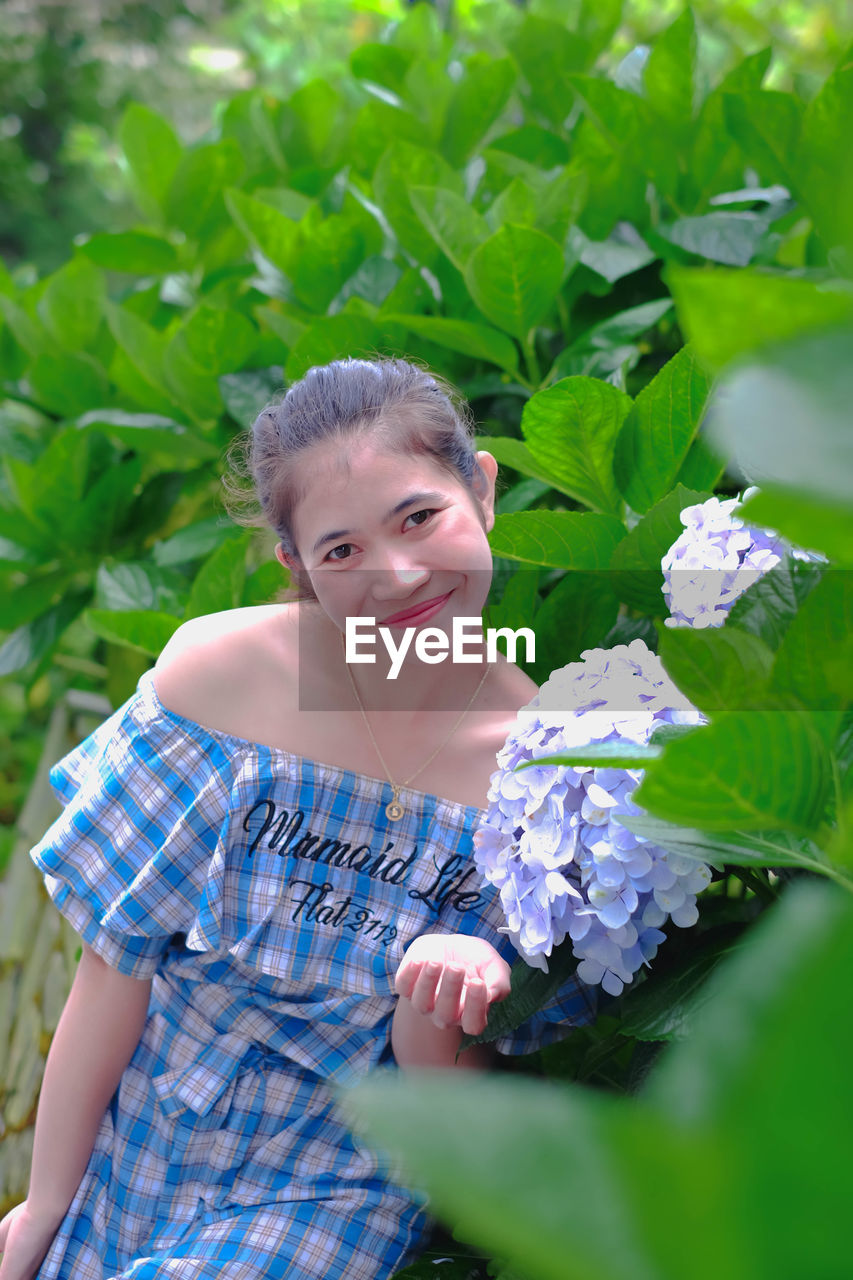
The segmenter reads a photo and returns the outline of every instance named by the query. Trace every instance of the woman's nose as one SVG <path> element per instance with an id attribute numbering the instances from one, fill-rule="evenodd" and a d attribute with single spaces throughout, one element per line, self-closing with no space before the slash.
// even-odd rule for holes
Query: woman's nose
<path id="1" fill-rule="evenodd" d="M 410 592 L 415 589 L 428 579 L 430 573 L 409 550 L 387 549 L 376 554 L 373 564 L 375 576 L 374 593 L 379 599 L 392 597 Z"/>

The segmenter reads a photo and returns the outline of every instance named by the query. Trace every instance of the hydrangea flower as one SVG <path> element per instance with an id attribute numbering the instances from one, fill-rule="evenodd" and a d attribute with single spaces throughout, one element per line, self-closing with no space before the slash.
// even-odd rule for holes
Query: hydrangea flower
<path id="1" fill-rule="evenodd" d="M 715 496 L 702 503 L 687 507 L 680 513 L 684 530 L 662 558 L 661 565 L 665 580 L 663 589 L 671 615 L 664 624 L 669 627 L 688 625 L 699 629 L 722 626 L 733 603 L 759 578 L 779 563 L 787 552 L 799 559 L 811 560 L 824 558 L 795 548 L 774 531 L 746 524 L 735 512 L 740 503 L 759 491 L 754 486 L 745 490 L 741 498 L 721 499 Z"/>
<path id="2" fill-rule="evenodd" d="M 645 745 L 659 725 L 703 724 L 704 716 L 686 700 L 666 674 L 660 661 L 639 638 L 630 644 L 583 652 L 582 659 L 556 670 L 520 714 L 497 760 L 488 795 L 489 808 L 474 837 L 475 859 L 480 875 L 499 892 L 510 938 L 529 964 L 547 971 L 546 957 L 568 937 L 579 962 L 579 978 L 616 996 L 654 956 L 665 935 L 660 928 L 669 918 L 677 926 L 688 927 L 697 921 L 696 896 L 711 880 L 709 867 L 665 851 L 619 824 L 619 815 L 643 812 L 630 798 L 644 773 L 640 768 L 546 765 L 515 771 L 518 764 L 593 744 L 613 742 Z"/>

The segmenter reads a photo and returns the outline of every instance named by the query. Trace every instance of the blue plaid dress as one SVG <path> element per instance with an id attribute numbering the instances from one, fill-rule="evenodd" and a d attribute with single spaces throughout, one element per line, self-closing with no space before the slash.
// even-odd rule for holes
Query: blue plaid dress
<path id="1" fill-rule="evenodd" d="M 407 789 L 405 818 L 390 824 L 383 811 L 391 792 L 386 782 L 203 727 L 162 707 L 148 672 L 133 697 L 55 768 L 51 780 L 66 809 L 31 854 L 57 907 L 98 954 L 124 974 L 154 980 L 142 1038 L 103 1117 L 86 1172 L 39 1273 L 39 1280 L 250 1280 L 273 1275 L 296 1280 L 369 1280 L 389 1276 L 409 1258 L 427 1226 L 422 1199 L 393 1184 L 378 1159 L 340 1122 L 329 1086 L 349 1083 L 380 1064 L 393 1065 L 390 1044 L 394 974 L 408 943 L 426 931 L 484 935 L 511 960 L 513 947 L 496 931 L 503 920 L 498 897 L 479 880 L 469 855 L 480 810 Z M 526 1052 L 591 1018 L 589 989 L 572 982 L 549 1008 L 498 1046 L 504 1052 Z"/>

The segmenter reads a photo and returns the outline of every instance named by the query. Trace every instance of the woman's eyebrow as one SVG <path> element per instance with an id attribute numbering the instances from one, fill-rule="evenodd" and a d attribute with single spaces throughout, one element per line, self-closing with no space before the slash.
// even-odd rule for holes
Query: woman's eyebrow
<path id="1" fill-rule="evenodd" d="M 382 523 L 388 523 L 403 510 L 411 505 L 425 503 L 436 503 L 442 500 L 443 495 L 436 491 L 425 491 L 411 494 L 393 507 L 383 518 Z M 317 552 L 328 542 L 351 536 L 353 530 L 343 529 L 328 532 L 321 536 L 314 544 L 313 553 Z"/>

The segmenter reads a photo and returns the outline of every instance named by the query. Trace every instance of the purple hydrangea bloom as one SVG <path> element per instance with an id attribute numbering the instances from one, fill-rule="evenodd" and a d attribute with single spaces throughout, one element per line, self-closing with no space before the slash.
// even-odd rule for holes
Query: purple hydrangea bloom
<path id="1" fill-rule="evenodd" d="M 618 823 L 619 815 L 643 812 L 630 797 L 644 774 L 640 768 L 544 765 L 514 772 L 519 763 L 602 742 L 645 744 L 660 725 L 704 723 L 704 716 L 685 699 L 666 674 L 658 657 L 639 639 L 627 645 L 584 651 L 582 660 L 556 670 L 522 712 L 499 755 L 488 795 L 489 807 L 473 840 L 479 874 L 499 892 L 509 934 L 517 950 L 532 965 L 547 970 L 546 957 L 569 936 L 581 979 L 616 996 L 653 957 L 665 936 L 660 927 L 668 918 L 682 927 L 697 921 L 696 896 L 710 881 L 709 867 L 666 852 Z"/>
<path id="2" fill-rule="evenodd" d="M 824 557 L 795 548 L 774 531 L 746 524 L 735 512 L 741 502 L 759 491 L 754 486 L 746 490 L 741 498 L 722 499 L 715 497 L 684 509 L 680 517 L 685 529 L 662 558 L 661 565 L 665 580 L 663 589 L 671 615 L 664 624 L 669 627 L 688 625 L 699 629 L 721 626 L 736 599 L 769 570 L 777 566 L 787 552 L 799 559 L 814 560 Z"/>

